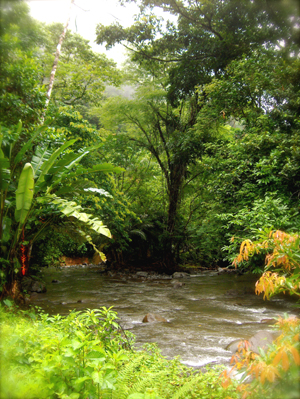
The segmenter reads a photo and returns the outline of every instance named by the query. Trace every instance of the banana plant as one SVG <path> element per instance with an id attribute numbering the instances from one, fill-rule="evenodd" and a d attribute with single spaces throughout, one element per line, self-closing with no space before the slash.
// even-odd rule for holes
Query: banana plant
<path id="1" fill-rule="evenodd" d="M 15 153 L 14 148 L 18 145 L 22 129 L 20 123 L 13 132 L 3 128 L 0 132 L 0 189 L 1 193 L 0 234 L 1 245 L 0 250 L 0 259 L 3 266 L 0 270 L 2 281 L 8 281 L 7 276 L 13 276 L 22 269 L 24 275 L 26 268 L 24 262 L 29 262 L 32 246 L 41 232 L 51 224 L 52 216 L 60 215 L 64 218 L 77 219 L 84 228 L 80 230 L 81 236 L 93 246 L 100 259 L 105 260 L 105 256 L 93 243 L 89 233 L 92 229 L 96 233 L 111 237 L 111 233 L 101 220 L 83 211 L 79 204 L 61 197 L 72 192 L 72 186 L 68 183 L 79 176 L 99 172 L 109 172 L 118 173 L 124 170 L 106 163 L 93 166 L 92 168 L 83 168 L 79 163 L 83 158 L 100 146 L 95 146 L 83 149 L 77 154 L 71 148 L 77 139 L 70 140 L 54 150 L 40 146 L 36 147 L 31 158 L 31 162 L 26 162 L 23 167 L 23 159 L 28 160 L 28 153 L 32 151 L 35 140 L 46 130 L 47 126 L 41 127 L 37 129 L 30 140 Z M 46 223 L 38 223 L 38 215 L 41 210 L 48 215 Z"/>

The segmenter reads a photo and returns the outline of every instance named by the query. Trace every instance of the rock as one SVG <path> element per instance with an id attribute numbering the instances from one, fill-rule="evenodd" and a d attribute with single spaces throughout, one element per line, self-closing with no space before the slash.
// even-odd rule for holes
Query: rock
<path id="1" fill-rule="evenodd" d="M 23 277 L 22 281 L 21 282 L 21 286 L 23 291 L 31 291 L 31 288 L 33 281 L 31 278 L 27 277 Z"/>
<path id="2" fill-rule="evenodd" d="M 163 317 L 159 315 L 153 313 L 149 313 L 144 317 L 142 322 L 145 323 L 150 322 L 148 323 L 159 322 L 167 322 L 167 320 Z"/>
<path id="3" fill-rule="evenodd" d="M 60 281 L 55 279 L 54 279 L 50 282 L 55 283 L 60 283 Z"/>
<path id="4" fill-rule="evenodd" d="M 172 278 L 172 276 L 166 275 L 162 275 L 158 276 L 159 279 L 166 280 L 171 280 Z"/>
<path id="5" fill-rule="evenodd" d="M 226 350 L 230 351 L 233 353 L 237 352 L 240 348 L 245 348 L 247 344 L 247 346 L 248 350 L 253 352 L 259 354 L 259 348 L 261 348 L 265 351 L 267 349 L 268 345 L 273 344 L 272 343 L 275 338 L 271 332 L 267 331 L 259 331 L 253 336 L 248 340 L 236 340 L 227 345 Z"/>
<path id="6" fill-rule="evenodd" d="M 178 282 L 174 284 L 173 285 L 174 290 L 175 289 L 182 288 L 185 284 L 186 283 Z"/>
<path id="7" fill-rule="evenodd" d="M 242 294 L 245 295 L 254 295 L 255 293 L 255 288 L 253 287 L 254 288 L 250 287 L 246 287 L 242 290 Z"/>
<path id="8" fill-rule="evenodd" d="M 149 272 L 140 271 L 136 273 L 136 276 L 139 277 L 143 277 L 147 278 L 149 274 L 147 273 Z"/>
<path id="9" fill-rule="evenodd" d="M 225 272 L 225 270 L 223 268 L 219 267 L 218 268 L 218 274 L 226 273 Z"/>
<path id="10" fill-rule="evenodd" d="M 23 291 L 32 292 L 43 293 L 47 291 L 45 284 L 43 282 L 32 279 L 34 278 L 28 277 L 24 277 L 21 282 L 21 286 Z"/>
<path id="11" fill-rule="evenodd" d="M 230 289 L 226 291 L 225 295 L 228 296 L 233 297 L 240 296 L 240 294 L 238 290 L 234 289 Z"/>
<path id="12" fill-rule="evenodd" d="M 42 293 L 46 292 L 47 290 L 45 284 L 39 281 L 34 281 L 32 285 L 30 290 L 33 292 Z"/>
<path id="13" fill-rule="evenodd" d="M 227 345 L 225 349 L 228 351 L 232 352 L 233 353 L 237 352 L 240 346 L 241 344 L 242 346 L 243 340 L 237 339 L 231 342 L 231 343 Z"/>
<path id="14" fill-rule="evenodd" d="M 177 280 L 172 280 L 171 283 L 173 287 L 173 288 L 177 289 L 183 287 L 185 284 L 186 283 L 180 282 Z"/>
<path id="15" fill-rule="evenodd" d="M 174 279 L 179 278 L 183 278 L 190 277 L 190 275 L 188 273 L 184 272 L 175 272 L 175 274 L 174 272 L 172 276 Z"/>
<path id="16" fill-rule="evenodd" d="M 260 322 L 260 323 L 265 324 L 271 325 L 275 325 L 277 321 L 276 319 L 270 318 L 268 319 L 267 317 L 266 319 L 262 319 Z"/>

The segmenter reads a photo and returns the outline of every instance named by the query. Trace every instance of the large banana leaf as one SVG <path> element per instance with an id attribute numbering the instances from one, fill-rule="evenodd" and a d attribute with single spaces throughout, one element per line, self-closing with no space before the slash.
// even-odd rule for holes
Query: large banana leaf
<path id="1" fill-rule="evenodd" d="M 111 164 L 105 163 L 101 164 L 95 165 L 91 168 L 86 169 L 82 167 L 78 167 L 76 171 L 73 172 L 68 174 L 68 178 L 75 177 L 80 175 L 93 173 L 97 172 L 110 173 L 110 172 L 115 173 L 121 173 L 125 171 L 125 169 L 121 167 L 117 167 Z"/>
<path id="2" fill-rule="evenodd" d="M 98 233 L 106 236 L 110 238 L 112 237 L 110 232 L 108 228 L 104 225 L 102 221 L 95 217 L 82 211 L 81 206 L 77 204 L 73 201 L 68 201 L 57 196 L 53 194 L 54 195 L 47 195 L 43 197 L 38 198 L 38 202 L 43 203 L 47 202 L 56 205 L 60 212 L 64 215 L 68 217 L 73 217 L 84 223 L 88 227 L 92 229 Z"/>
<path id="3" fill-rule="evenodd" d="M 16 221 L 22 224 L 25 222 L 26 218 L 31 207 L 34 191 L 34 171 L 32 166 L 30 163 L 26 163 L 21 173 L 18 184 L 18 187 L 16 191 L 16 202 L 15 217 Z"/>
<path id="4" fill-rule="evenodd" d="M 37 178 L 38 178 L 41 173 L 41 169 L 42 165 L 50 159 L 51 155 L 47 148 L 36 147 L 35 153 L 32 158 L 31 163 L 33 167 L 36 179 Z"/>
<path id="5" fill-rule="evenodd" d="M 63 155 L 62 158 L 57 161 L 50 169 L 47 175 L 45 175 L 45 179 L 47 182 L 47 186 L 52 185 L 52 188 L 58 185 L 65 177 L 69 176 L 71 168 L 79 163 L 83 157 L 87 155 L 91 152 L 97 149 L 103 145 L 101 142 L 100 144 L 89 147 L 84 147 L 80 153 L 68 153 Z"/>
<path id="6" fill-rule="evenodd" d="M 45 162 L 43 164 L 40 169 L 41 169 L 41 173 L 37 181 L 36 182 L 37 192 L 44 181 L 45 180 L 45 176 L 53 165 L 57 158 L 62 154 L 64 150 L 74 144 L 77 140 L 78 139 L 72 139 L 65 143 L 53 153 L 49 159 Z"/>

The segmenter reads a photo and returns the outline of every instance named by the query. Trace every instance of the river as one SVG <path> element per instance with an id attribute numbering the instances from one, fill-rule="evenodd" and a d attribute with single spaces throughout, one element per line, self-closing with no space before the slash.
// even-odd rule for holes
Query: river
<path id="1" fill-rule="evenodd" d="M 203 273 L 179 280 L 185 284 L 176 290 L 168 279 L 145 279 L 120 276 L 112 277 L 99 273 L 99 268 L 73 268 L 51 269 L 43 271 L 43 277 L 47 285 L 47 292 L 33 296 L 31 303 L 40 307 L 50 314 L 67 314 L 70 309 L 82 310 L 87 308 L 92 309 L 104 306 L 113 308 L 118 314 L 122 327 L 133 332 L 137 338 L 137 346 L 150 342 L 157 342 L 163 355 L 170 359 L 179 355 L 183 363 L 195 367 L 211 363 L 227 363 L 233 355 L 224 348 L 234 339 L 248 339 L 258 331 L 273 329 L 267 324 L 260 322 L 264 319 L 270 319 L 284 314 L 295 315 L 299 314 L 293 299 L 280 296 L 265 301 L 250 291 L 254 291 L 255 279 L 254 275 L 220 274 L 209 272 Z M 167 319 L 168 323 L 142 323 L 143 317 L 149 312 L 158 314 Z M 58 279 L 58 283 L 51 282 Z"/>

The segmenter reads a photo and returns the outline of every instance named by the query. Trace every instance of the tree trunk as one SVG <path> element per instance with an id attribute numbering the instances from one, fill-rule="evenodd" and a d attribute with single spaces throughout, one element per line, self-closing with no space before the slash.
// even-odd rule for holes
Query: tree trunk
<path id="1" fill-rule="evenodd" d="M 175 162 L 171 165 L 170 174 L 170 183 L 168 188 L 169 204 L 168 210 L 167 231 L 168 234 L 166 238 L 164 254 L 164 262 L 166 269 L 169 273 L 176 271 L 176 264 L 174 246 L 174 234 L 176 226 L 176 221 L 178 212 L 178 208 L 180 203 L 180 197 L 182 185 L 184 181 L 186 166 L 185 164 L 175 163 Z"/>
<path id="2" fill-rule="evenodd" d="M 57 45 L 56 52 L 51 72 L 50 77 L 50 79 L 47 94 L 47 98 L 45 106 L 45 113 L 47 109 L 50 101 L 50 100 L 53 87 L 55 76 L 61 51 L 61 47 L 67 31 L 69 24 L 71 13 L 71 9 L 74 2 L 74 0 L 71 0 L 70 5 L 68 16 L 62 32 Z"/>

